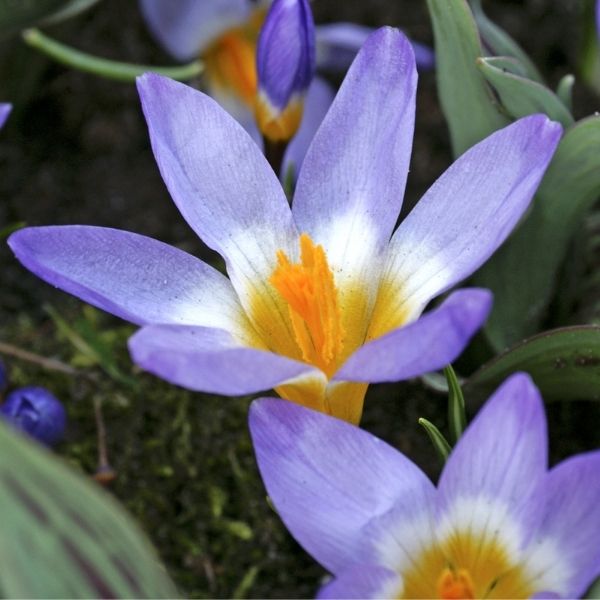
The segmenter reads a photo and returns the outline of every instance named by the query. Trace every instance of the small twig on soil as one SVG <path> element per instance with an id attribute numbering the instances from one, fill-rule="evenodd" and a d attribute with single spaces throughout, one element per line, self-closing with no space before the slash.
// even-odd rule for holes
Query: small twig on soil
<path id="1" fill-rule="evenodd" d="M 38 365 L 46 369 L 65 373 L 71 375 L 81 375 L 81 372 L 67 364 L 55 359 L 47 358 L 31 352 L 22 349 L 13 345 L 2 342 L 0 342 L 0 353 L 12 356 Z"/>
<path id="2" fill-rule="evenodd" d="M 108 459 L 108 453 L 106 441 L 106 430 L 103 418 L 102 409 L 102 399 L 98 397 L 94 397 L 94 411 L 96 424 L 98 444 L 98 467 L 94 479 L 105 486 L 116 478 L 116 473 L 110 465 Z"/>

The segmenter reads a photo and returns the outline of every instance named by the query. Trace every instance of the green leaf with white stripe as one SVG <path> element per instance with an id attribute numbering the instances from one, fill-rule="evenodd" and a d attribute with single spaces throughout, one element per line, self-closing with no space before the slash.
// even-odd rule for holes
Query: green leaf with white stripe
<path id="1" fill-rule="evenodd" d="M 493 55 L 500 56 L 506 56 L 515 58 L 523 65 L 524 71 L 523 75 L 533 80 L 543 83 L 543 78 L 535 65 L 523 49 L 502 29 L 488 18 L 483 9 L 481 4 L 481 0 L 470 0 L 470 5 L 479 30 L 485 44 L 491 51 Z"/>
<path id="2" fill-rule="evenodd" d="M 532 209 L 525 220 L 505 243 L 473 278 L 477 285 L 491 289 L 495 297 L 494 308 L 485 326 L 486 337 L 496 351 L 501 351 L 513 344 L 538 332 L 545 317 L 554 294 L 561 291 L 557 275 L 566 256 L 570 240 L 576 235 L 584 217 L 600 196 L 600 117 L 594 116 L 580 121 L 566 131 L 538 190 Z"/>
<path id="3" fill-rule="evenodd" d="M 483 55 L 481 44 L 473 15 L 466 0 L 427 0 L 428 7 L 434 33 L 436 57 L 436 75 L 440 102 L 449 127 L 454 156 L 458 156 L 485 137 L 509 123 L 509 119 L 498 111 L 492 93 L 483 76 L 476 67 L 476 60 Z"/>
<path id="4" fill-rule="evenodd" d="M 508 70 L 506 57 L 497 58 L 478 58 L 477 66 L 488 82 L 497 92 L 502 105 L 510 116 L 516 119 L 535 113 L 544 113 L 551 119 L 560 123 L 565 127 L 572 126 L 574 119 L 570 112 L 557 95 L 544 85 Z M 519 69 L 524 72 L 521 64 Z"/>
<path id="5" fill-rule="evenodd" d="M 520 342 L 484 365 L 467 380 L 463 387 L 466 398 L 481 400 L 489 396 L 503 380 L 515 372 L 525 371 L 530 374 L 546 400 L 600 400 L 600 326 L 589 325 L 561 328 L 547 331 Z"/>
<path id="6" fill-rule="evenodd" d="M 178 597 L 177 592 L 146 537 L 120 505 L 95 483 L 74 472 L 46 450 L 0 423 L 0 505 L 3 509 L 0 524 L 0 589 L 4 597 L 50 598 L 54 597 L 77 598 L 161 598 Z"/>

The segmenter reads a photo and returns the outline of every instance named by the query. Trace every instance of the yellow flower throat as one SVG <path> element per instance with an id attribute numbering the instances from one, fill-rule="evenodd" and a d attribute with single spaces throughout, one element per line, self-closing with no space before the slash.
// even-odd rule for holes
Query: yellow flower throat
<path id="1" fill-rule="evenodd" d="M 292 263 L 282 250 L 277 253 L 278 264 L 269 281 L 276 289 L 287 304 L 296 342 L 301 351 L 303 360 L 318 367 L 330 377 L 337 370 L 339 358 L 342 354 L 345 336 L 334 278 L 322 246 L 316 246 L 307 234 L 302 234 L 300 238 L 300 263 Z"/>
<path id="2" fill-rule="evenodd" d="M 204 75 L 210 84 L 221 91 L 234 94 L 238 98 L 249 108 L 253 108 L 255 103 L 257 90 L 256 55 L 256 46 L 259 32 L 266 14 L 264 9 L 259 9 L 254 12 L 252 16 L 246 23 L 226 31 L 208 48 L 203 52 L 202 58 L 204 65 Z"/>

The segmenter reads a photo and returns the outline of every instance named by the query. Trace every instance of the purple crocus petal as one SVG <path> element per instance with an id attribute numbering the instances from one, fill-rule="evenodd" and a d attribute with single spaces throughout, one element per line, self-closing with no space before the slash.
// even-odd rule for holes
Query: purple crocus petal
<path id="1" fill-rule="evenodd" d="M 580 598 L 592 582 L 600 573 L 600 545 L 597 540 L 600 529 L 600 451 L 578 455 L 563 462 L 549 472 L 543 491 L 548 499 L 537 538 L 532 544 L 533 556 L 530 561 L 532 568 L 536 568 L 547 578 L 557 574 L 560 586 L 551 588 L 565 598 Z M 554 553 L 547 551 L 554 548 Z"/>
<path id="2" fill-rule="evenodd" d="M 171 246 L 144 236 L 114 229 L 84 226 L 51 226 L 20 229 L 9 237 L 8 244 L 23 265 L 43 280 L 95 306 L 139 325 L 151 323 L 181 323 L 197 325 L 208 325 L 239 331 L 245 320 L 244 314 L 230 282 L 219 272 L 192 256 Z"/>
<path id="3" fill-rule="evenodd" d="M 382 28 L 371 35 L 357 56 L 317 133 L 308 151 L 300 172 L 294 199 L 293 210 L 298 229 L 309 234 L 315 242 L 323 245 L 333 271 L 349 277 L 355 276 L 366 282 L 378 282 L 378 258 L 386 247 L 400 209 L 407 176 L 413 137 L 416 83 L 417 79 L 412 48 L 404 35 L 392 28 Z"/>
<path id="4" fill-rule="evenodd" d="M 140 0 L 140 7 L 149 29 L 161 45 L 177 60 L 188 60 L 195 57 L 225 31 L 246 21 L 253 7 L 253 2 L 248 0 Z"/>
<path id="5" fill-rule="evenodd" d="M 438 484 L 438 523 L 437 534 L 440 541 L 456 538 L 455 531 L 470 532 L 479 539 L 489 541 L 497 537 L 507 548 L 508 555 L 517 557 L 539 524 L 542 515 L 539 496 L 547 467 L 547 430 L 542 398 L 528 375 L 519 373 L 508 378 L 488 401 L 469 426 L 450 455 Z"/>
<path id="6" fill-rule="evenodd" d="M 154 74 L 146 74 L 138 79 L 138 86 L 155 156 L 165 183 L 183 216 L 206 244 L 224 256 L 231 280 L 243 302 L 250 303 L 248 296 L 253 285 L 269 296 L 276 292 L 266 283 L 275 265 L 277 252 L 280 248 L 290 256 L 296 256 L 298 236 L 286 198 L 277 178 L 260 151 L 242 127 L 211 98 L 187 86 Z"/>
<path id="7" fill-rule="evenodd" d="M 438 179 L 403 222 L 392 238 L 383 278 L 389 282 L 397 282 L 398 292 L 405 304 L 418 311 L 432 298 L 463 280 L 483 264 L 502 243 L 515 226 L 527 208 L 552 157 L 561 136 L 562 128 L 543 115 L 533 115 L 522 119 L 496 132 L 466 152 Z"/>
<path id="8" fill-rule="evenodd" d="M 366 599 L 399 598 L 402 588 L 402 581 L 399 575 L 393 571 L 377 565 L 366 565 L 360 564 L 350 566 L 331 582 L 327 584 L 319 590 L 317 597 L 320 600 L 349 599 Z"/>
<path id="9" fill-rule="evenodd" d="M 454 292 L 437 308 L 430 311 L 416 321 L 393 331 L 364 345 L 351 355 L 334 376 L 333 380 L 376 382 L 397 381 L 417 376 L 443 367 L 455 360 L 466 346 L 471 338 L 482 325 L 490 312 L 492 303 L 492 294 L 485 289 L 471 288 Z"/>
<path id="10" fill-rule="evenodd" d="M 316 26 L 317 66 L 322 69 L 343 72 L 347 69 L 368 37 L 374 30 L 368 27 L 352 23 L 342 22 Z M 428 70 L 434 67 L 435 61 L 435 54 L 432 49 L 425 45 L 411 40 L 415 56 L 417 68 L 421 70 Z"/>
<path id="11" fill-rule="evenodd" d="M 242 395 L 270 389 L 293 378 L 308 376 L 325 377 L 312 366 L 270 352 L 244 346 L 225 331 L 209 327 L 196 327 L 155 325 L 142 328 L 129 339 L 129 348 L 133 361 L 146 370 L 169 382 L 192 390 L 227 395 Z"/>
<path id="12" fill-rule="evenodd" d="M 299 173 L 306 153 L 316 133 L 332 103 L 335 95 L 330 85 L 323 79 L 316 77 L 310 87 L 305 101 L 303 118 L 299 129 L 288 146 L 283 164 L 282 174 L 285 178 L 289 168 L 293 167 L 295 175 Z"/>
<path id="13" fill-rule="evenodd" d="M 4 103 L 0 103 L 0 128 L 2 128 L 6 121 L 12 109 L 12 105 L 10 104 Z"/>
<path id="14" fill-rule="evenodd" d="M 288 105 L 293 96 L 305 94 L 313 78 L 315 70 L 315 37 L 312 13 L 308 0 L 274 0 L 269 10 L 259 36 L 257 47 L 257 70 L 259 94 L 264 95 L 269 104 L 278 111 L 283 111 Z"/>
<path id="15" fill-rule="evenodd" d="M 421 470 L 394 449 L 372 435 L 345 422 L 282 400 L 262 399 L 253 403 L 250 412 L 250 427 L 258 463 L 267 491 L 284 523 L 300 544 L 327 569 L 337 575 L 355 561 L 365 544 L 363 528 L 372 518 L 387 511 L 398 502 L 413 509 L 430 503 L 435 489 Z"/>

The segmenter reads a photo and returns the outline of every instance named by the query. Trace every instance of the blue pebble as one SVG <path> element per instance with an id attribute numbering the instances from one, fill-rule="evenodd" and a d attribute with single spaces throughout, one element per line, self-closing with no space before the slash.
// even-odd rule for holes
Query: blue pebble
<path id="1" fill-rule="evenodd" d="M 0 406 L 0 416 L 15 427 L 23 431 L 44 444 L 53 445 L 63 438 L 66 427 L 66 412 L 61 402 L 51 393 L 43 387 L 28 386 L 16 389 L 7 395 L 6 399 Z"/>

